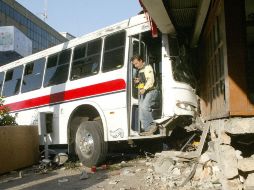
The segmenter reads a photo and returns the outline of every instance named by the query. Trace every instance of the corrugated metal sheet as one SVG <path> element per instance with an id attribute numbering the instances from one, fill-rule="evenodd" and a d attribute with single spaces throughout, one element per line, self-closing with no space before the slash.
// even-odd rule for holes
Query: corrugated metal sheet
<path id="1" fill-rule="evenodd" d="M 193 27 L 194 27 L 197 11 L 200 1 L 201 0 L 164 0 L 164 3 L 167 10 L 169 14 L 171 19 L 176 27 L 176 28 L 180 29 L 184 28 L 185 29 L 190 29 Z"/>
<path id="2" fill-rule="evenodd" d="M 167 0 L 169 3 L 170 8 L 174 8 L 172 9 L 177 8 L 175 9 L 180 8 L 196 8 L 199 4 L 200 0 Z"/>
<path id="3" fill-rule="evenodd" d="M 175 24 L 176 24 L 180 27 L 192 27 L 194 24 L 196 16 L 196 10 L 197 12 L 196 8 L 190 8 L 186 9 L 172 9 L 171 11 L 172 15 L 174 18 Z"/>

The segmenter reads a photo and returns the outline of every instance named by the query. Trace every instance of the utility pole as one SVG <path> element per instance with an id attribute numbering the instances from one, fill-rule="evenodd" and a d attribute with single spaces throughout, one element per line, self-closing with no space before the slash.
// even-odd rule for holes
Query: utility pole
<path id="1" fill-rule="evenodd" d="M 43 20 L 45 23 L 48 16 L 47 11 L 47 7 L 48 3 L 47 5 L 47 0 L 44 0 L 44 11 L 42 15 L 43 16 Z"/>
<path id="2" fill-rule="evenodd" d="M 44 0 L 44 8 L 43 12 L 40 12 L 36 14 L 39 15 L 44 22 L 46 22 L 47 17 L 48 19 L 48 15 L 47 11 L 48 13 L 47 7 L 48 5 L 47 0 Z"/>

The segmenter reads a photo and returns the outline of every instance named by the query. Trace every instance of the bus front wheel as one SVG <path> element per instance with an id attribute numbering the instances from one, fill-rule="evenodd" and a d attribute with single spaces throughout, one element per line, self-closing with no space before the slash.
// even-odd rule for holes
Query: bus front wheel
<path id="1" fill-rule="evenodd" d="M 103 132 L 103 128 L 101 122 L 99 121 L 83 121 L 79 126 L 77 130 L 76 135 L 75 142 L 76 152 L 80 160 L 84 165 L 89 167 L 94 166 L 96 166 L 100 164 L 105 160 L 107 152 L 107 144 L 104 140 Z"/>

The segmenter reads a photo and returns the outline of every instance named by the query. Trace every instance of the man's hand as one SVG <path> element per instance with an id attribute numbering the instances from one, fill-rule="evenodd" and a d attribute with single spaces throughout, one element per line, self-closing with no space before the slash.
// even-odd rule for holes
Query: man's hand
<path id="1" fill-rule="evenodd" d="M 142 96 L 145 92 L 145 89 L 143 88 L 139 90 L 139 92 Z"/>
<path id="2" fill-rule="evenodd" d="M 134 83 L 137 84 L 141 81 L 140 80 L 139 78 L 134 78 Z"/>

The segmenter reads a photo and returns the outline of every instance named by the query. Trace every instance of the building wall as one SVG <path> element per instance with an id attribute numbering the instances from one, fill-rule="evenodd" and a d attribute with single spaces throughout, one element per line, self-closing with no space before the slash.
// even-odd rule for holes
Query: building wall
<path id="1" fill-rule="evenodd" d="M 33 53 L 37 52 L 44 49 L 48 48 L 66 41 L 68 40 L 65 38 L 59 33 L 40 19 L 34 15 L 28 10 L 14 0 L 1 0 L 0 3 L 0 26 L 14 26 L 24 33 L 27 37 L 31 39 L 33 43 Z"/>
<path id="2" fill-rule="evenodd" d="M 207 120 L 232 116 L 250 116 L 254 115 L 253 105 L 250 101 L 248 97 L 246 74 L 246 55 L 247 51 L 246 46 L 245 8 L 243 0 L 212 0 L 209 12 L 202 37 L 199 53 L 201 57 L 201 64 L 202 62 L 201 71 L 202 75 L 200 81 L 202 85 L 201 92 L 201 108 L 202 116 Z"/>
<path id="3" fill-rule="evenodd" d="M 219 0 L 217 1 L 212 1 L 211 4 L 207 20 L 202 37 L 201 45 L 199 49 L 199 55 L 203 57 L 201 57 L 201 81 L 200 79 L 201 87 L 201 108 L 202 116 L 206 119 L 216 118 L 220 117 L 227 116 L 229 107 L 227 96 L 228 95 L 227 76 L 226 40 L 225 31 L 225 26 L 223 6 L 223 0 Z"/>
<path id="4" fill-rule="evenodd" d="M 253 106 L 249 100 L 248 96 L 247 85 L 246 64 L 247 62 L 246 57 L 247 53 L 246 44 L 246 35 L 245 12 L 245 1 L 241 0 L 224 0 L 225 17 L 225 21 L 227 41 L 227 50 L 228 63 L 229 87 L 230 95 L 229 93 L 230 109 L 230 115 L 234 116 L 237 115 L 253 115 L 254 111 Z"/>
<path id="5" fill-rule="evenodd" d="M 39 149 L 38 126 L 1 126 L 0 129 L 0 164 L 0 174 L 1 174 L 19 169 L 33 165 L 38 163 L 39 157 Z"/>
<path id="6" fill-rule="evenodd" d="M 0 26 L 0 65 L 5 64 L 18 59 L 32 54 L 32 41 L 25 35 L 15 27 L 13 26 Z"/>

